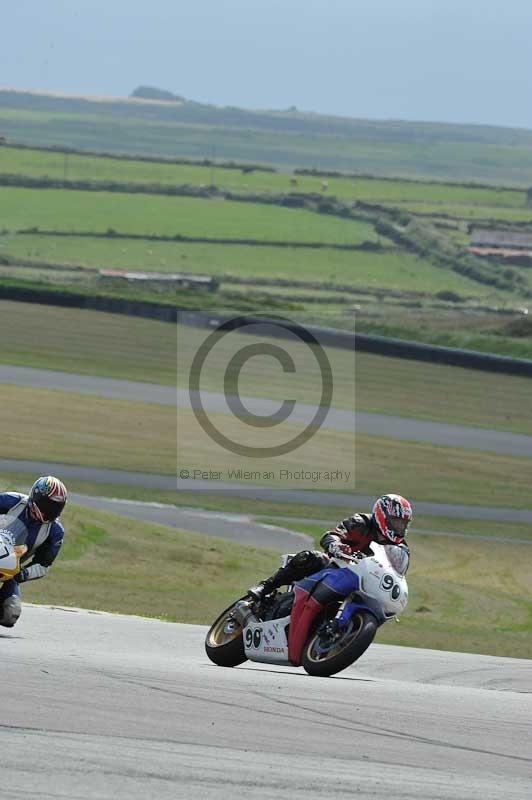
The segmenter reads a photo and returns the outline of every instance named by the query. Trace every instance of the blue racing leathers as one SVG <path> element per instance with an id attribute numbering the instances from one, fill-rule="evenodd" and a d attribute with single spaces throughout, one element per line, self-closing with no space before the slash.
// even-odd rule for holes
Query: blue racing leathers
<path id="1" fill-rule="evenodd" d="M 47 574 L 49 568 L 59 553 L 64 537 L 64 528 L 58 520 L 43 523 L 34 519 L 29 512 L 27 495 L 13 492 L 0 493 L 0 528 L 9 530 L 13 535 L 16 545 L 26 544 L 27 551 L 21 560 L 21 569 L 18 575 L 12 580 L 5 582 L 1 589 L 2 596 L 6 596 L 6 585 L 14 583 L 18 584 L 43 577 Z"/>

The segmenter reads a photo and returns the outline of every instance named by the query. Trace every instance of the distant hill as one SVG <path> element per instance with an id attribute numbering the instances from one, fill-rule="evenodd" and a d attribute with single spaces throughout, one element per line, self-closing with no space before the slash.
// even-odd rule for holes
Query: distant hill
<path id="1" fill-rule="evenodd" d="M 146 92 L 167 92 L 139 86 L 133 98 L 97 98 L 5 89 L 0 90 L 0 136 L 30 144 L 63 145 L 102 151 L 237 160 L 270 164 L 286 169 L 298 167 L 386 175 L 477 181 L 524 186 L 532 186 L 532 131 L 490 126 L 416 122 L 363 120 L 292 110 L 252 110 L 203 104 L 181 99 L 169 92 L 172 97 L 145 97 Z"/>
<path id="2" fill-rule="evenodd" d="M 149 86 L 138 86 L 131 94 L 131 98 L 141 98 L 155 100 L 174 102 L 176 101 L 183 102 L 184 98 L 167 90 Z"/>

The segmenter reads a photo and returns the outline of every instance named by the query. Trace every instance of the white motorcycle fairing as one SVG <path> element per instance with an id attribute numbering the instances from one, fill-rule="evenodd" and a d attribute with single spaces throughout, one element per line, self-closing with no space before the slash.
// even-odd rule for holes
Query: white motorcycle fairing
<path id="1" fill-rule="evenodd" d="M 380 624 L 402 612 L 408 603 L 408 587 L 404 573 L 408 565 L 408 555 L 395 546 L 384 546 L 373 542 L 370 546 L 374 554 L 358 560 L 331 559 L 332 563 L 342 569 L 348 569 L 358 577 L 359 589 L 342 601 L 336 619 L 348 618 L 359 607 L 370 611 Z M 291 616 L 265 621 L 260 620 L 252 613 L 249 601 L 243 600 L 237 604 L 237 615 L 242 622 L 244 650 L 246 658 L 251 661 L 283 665 L 289 665 L 288 650 L 288 630 Z"/>
<path id="2" fill-rule="evenodd" d="M 333 559 L 338 567 L 349 569 L 359 577 L 359 589 L 354 593 L 355 597 L 363 601 L 362 607 L 365 607 L 374 614 L 380 624 L 399 614 L 405 609 L 408 602 L 408 585 L 404 574 L 408 565 L 408 555 L 397 546 L 383 545 L 373 542 L 369 545 L 374 554 L 358 561 L 348 562 L 341 559 Z M 351 602 L 356 602 L 352 596 Z M 347 600 L 341 606 L 345 607 Z"/>
<path id="3" fill-rule="evenodd" d="M 243 631 L 244 650 L 246 656 L 249 660 L 281 665 L 286 665 L 290 664 L 288 657 L 288 649 L 287 628 L 290 623 L 290 616 L 278 619 L 261 622 L 252 615 Z"/>

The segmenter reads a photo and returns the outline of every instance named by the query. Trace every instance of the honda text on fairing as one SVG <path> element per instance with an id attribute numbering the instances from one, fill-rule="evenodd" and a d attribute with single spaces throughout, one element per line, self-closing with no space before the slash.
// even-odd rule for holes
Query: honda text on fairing
<path id="1" fill-rule="evenodd" d="M 408 588 L 405 576 L 410 558 L 405 549 L 393 544 L 383 545 L 372 541 L 369 555 L 333 557 L 324 568 L 310 577 L 315 586 L 311 595 L 304 589 L 305 580 L 259 600 L 250 593 L 234 603 L 217 618 L 207 633 L 205 647 L 210 660 L 220 666 L 234 667 L 248 660 L 272 664 L 302 667 L 311 675 L 330 676 L 346 668 L 358 659 L 372 643 L 378 627 L 402 612 L 408 603 Z M 323 605 L 319 602 L 321 586 L 328 597 L 332 588 L 344 598 Z M 284 564 L 290 556 L 283 556 Z"/>

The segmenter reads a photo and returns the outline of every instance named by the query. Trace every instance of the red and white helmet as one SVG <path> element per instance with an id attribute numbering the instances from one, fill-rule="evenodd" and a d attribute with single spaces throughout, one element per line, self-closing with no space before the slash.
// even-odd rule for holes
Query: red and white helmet
<path id="1" fill-rule="evenodd" d="M 67 490 L 63 483 L 58 479 L 52 476 L 45 476 L 37 479 L 31 488 L 28 503 L 31 512 L 36 519 L 42 522 L 50 522 L 59 517 L 66 503 L 67 495 Z"/>
<path id="2" fill-rule="evenodd" d="M 380 497 L 375 503 L 372 510 L 372 520 L 378 529 L 380 534 L 380 538 L 394 544 L 400 544 L 404 539 L 407 532 L 408 526 L 412 518 L 412 509 L 408 500 L 401 496 L 396 494 L 387 494 Z"/>

